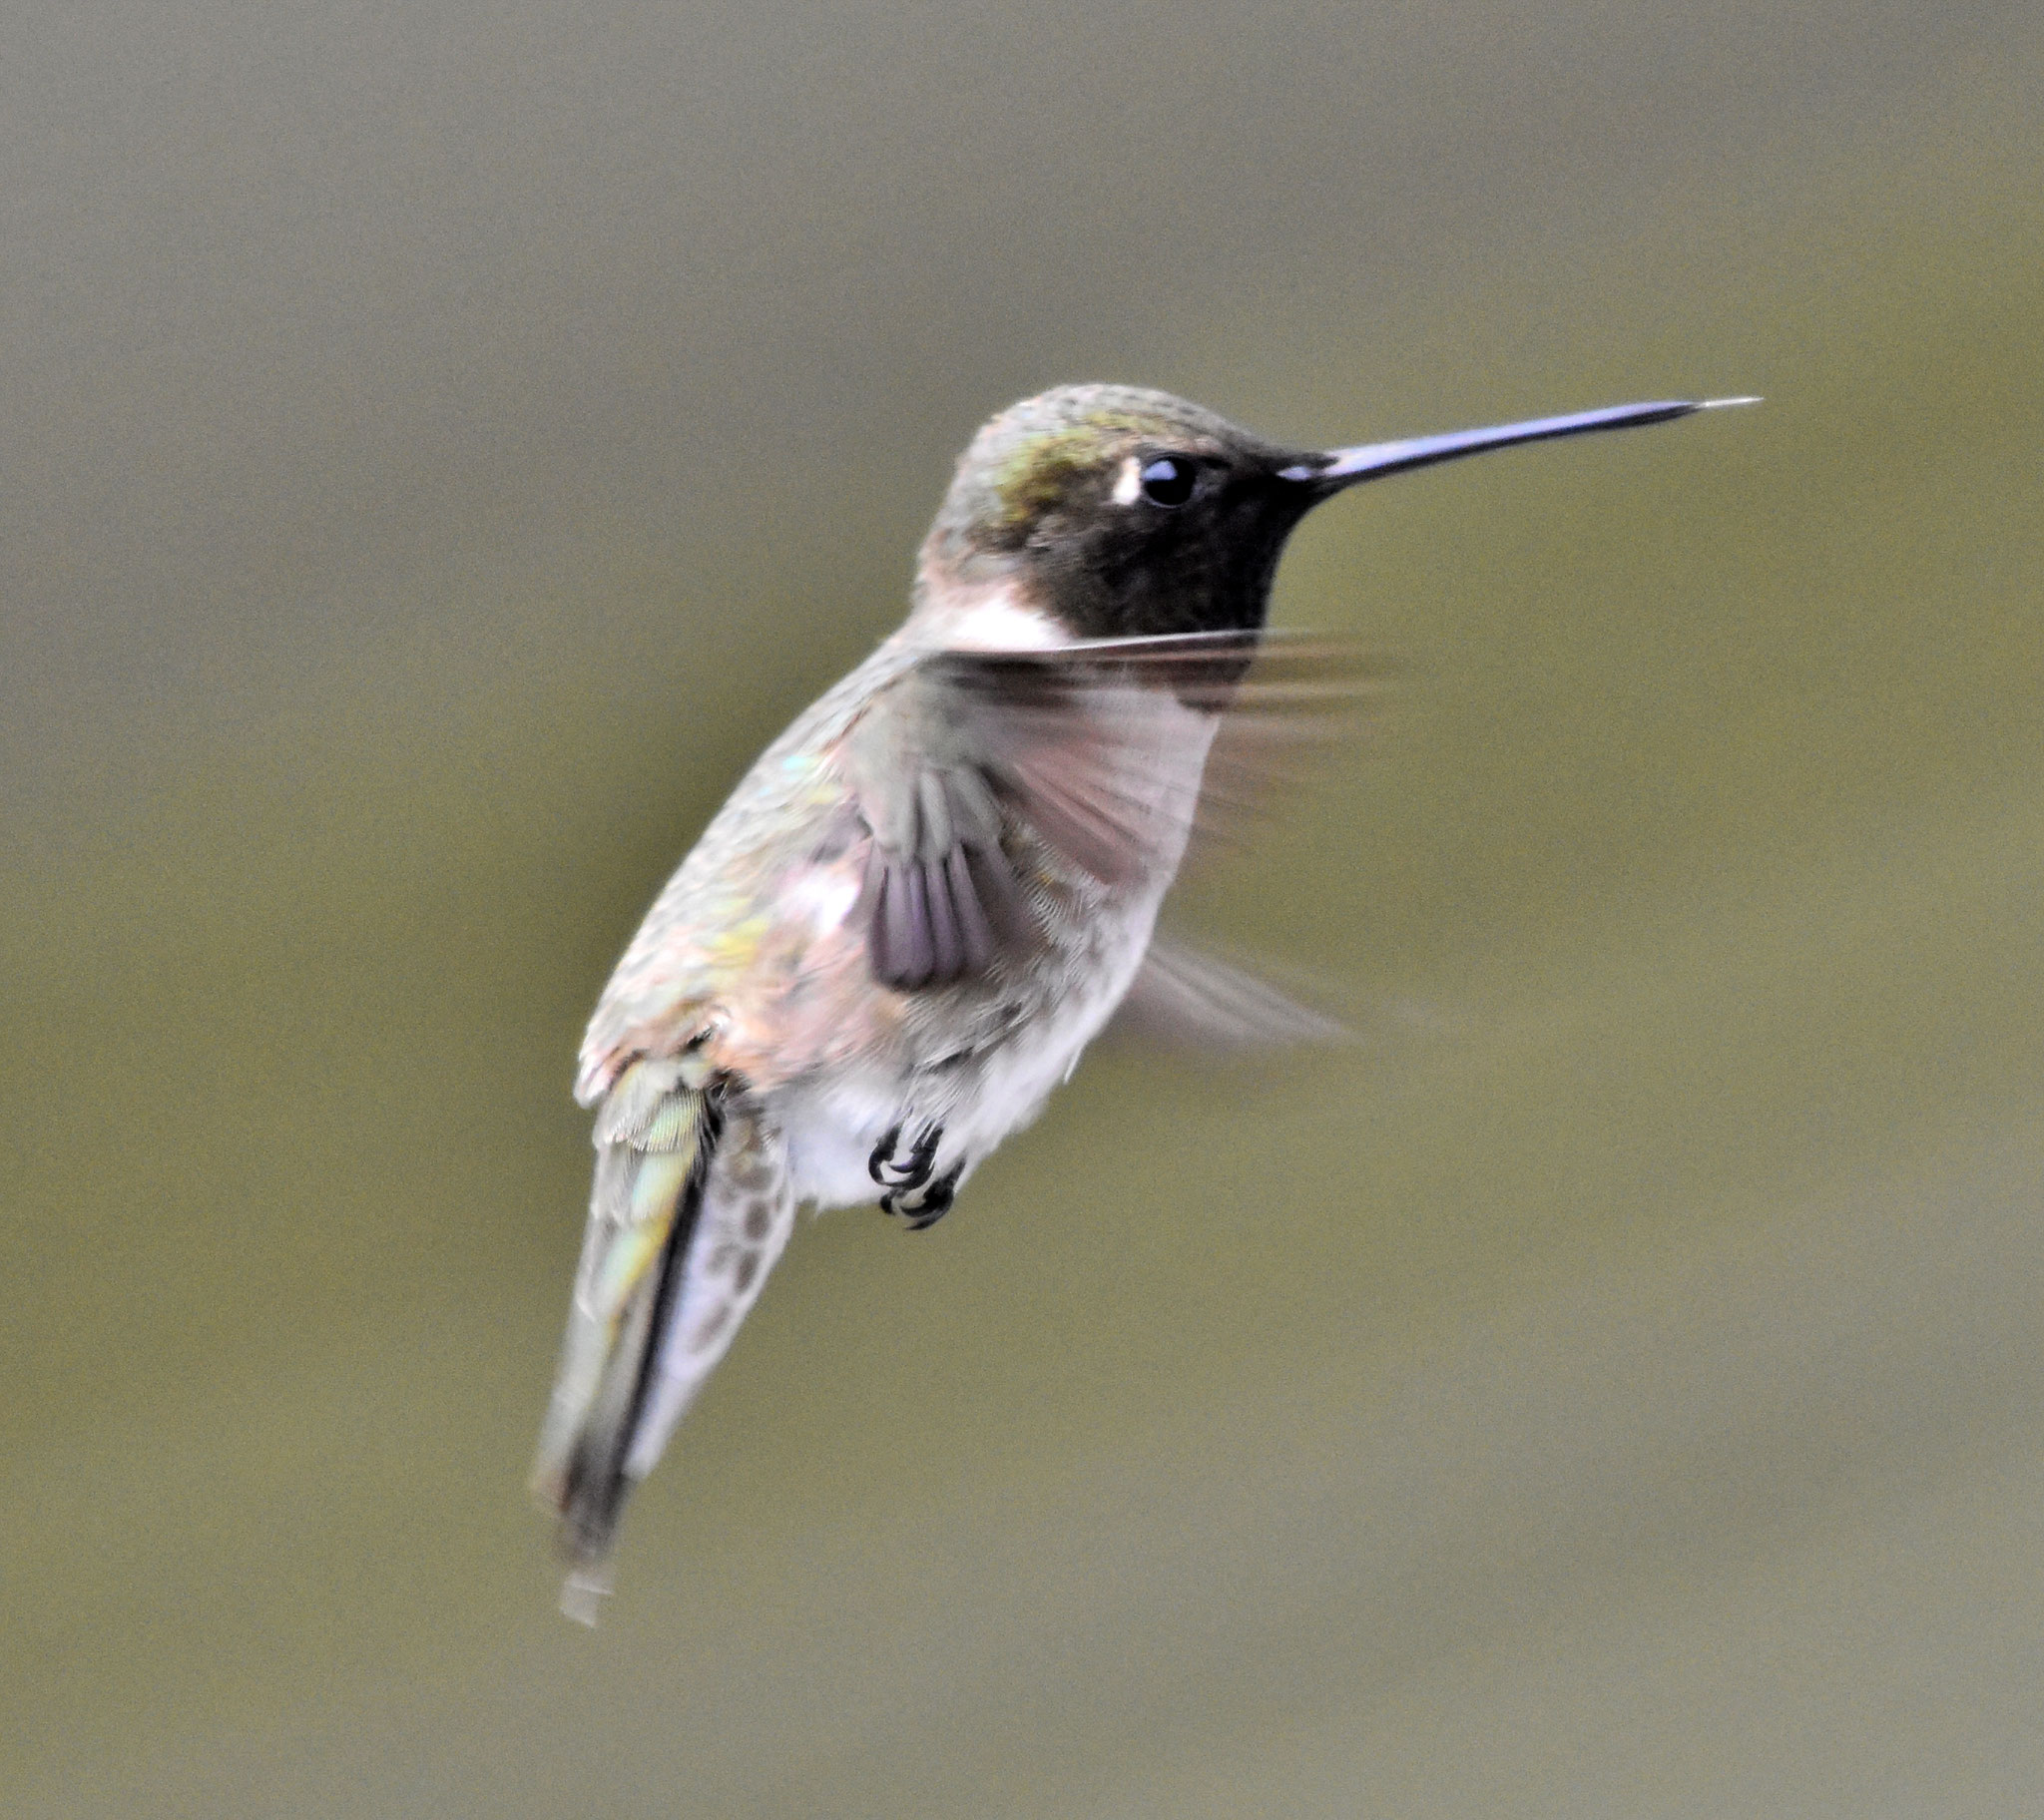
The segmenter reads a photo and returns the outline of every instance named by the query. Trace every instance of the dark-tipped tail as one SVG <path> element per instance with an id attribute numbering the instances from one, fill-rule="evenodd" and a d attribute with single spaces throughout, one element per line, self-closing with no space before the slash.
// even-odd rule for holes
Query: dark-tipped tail
<path id="1" fill-rule="evenodd" d="M 662 1065 L 642 1063 L 622 1077 L 597 1117 L 598 1161 L 590 1217 L 556 1381 L 533 1472 L 533 1493 L 559 1520 L 558 1547 L 571 1568 L 561 1603 L 565 1613 L 590 1624 L 608 1585 L 607 1563 L 634 1479 L 628 1468 L 674 1308 L 721 1125 L 710 1098 L 667 1079 Z"/>
<path id="2" fill-rule="evenodd" d="M 687 1178 L 647 1292 L 633 1296 L 622 1319 L 598 1393 L 569 1458 L 559 1488 L 557 1548 L 570 1567 L 561 1601 L 564 1613 L 586 1623 L 595 1623 L 597 1599 L 609 1592 L 609 1562 L 625 1503 L 636 1482 L 627 1471 L 627 1461 L 650 1392 L 661 1337 L 667 1330 L 687 1248 L 700 1206 L 710 1145 L 705 1142 Z"/>

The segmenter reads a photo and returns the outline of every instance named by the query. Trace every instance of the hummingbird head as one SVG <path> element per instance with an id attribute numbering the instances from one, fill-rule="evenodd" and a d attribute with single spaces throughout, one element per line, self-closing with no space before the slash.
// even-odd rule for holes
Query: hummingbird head
<path id="1" fill-rule="evenodd" d="M 1168 394 L 1136 387 L 1094 384 L 1059 387 L 1018 403 L 989 420 L 966 449 L 922 552 L 917 596 L 925 607 L 1000 591 L 1009 604 L 1046 617 L 1071 639 L 1115 638 L 1262 628 L 1272 583 L 1285 539 L 1311 507 L 1360 481 L 1514 444 L 1669 420 L 1708 407 L 1694 400 L 1644 403 L 1421 438 L 1323 451 L 1301 451 L 1271 443 L 1207 409 Z"/>
<path id="2" fill-rule="evenodd" d="M 1320 493 L 1278 474 L 1310 458 L 1275 446 L 1206 409 L 1162 392 L 1110 384 L 1060 387 L 1016 404 L 988 421 L 961 456 L 955 478 L 922 552 L 923 588 L 1003 586 L 1074 638 L 1108 638 L 1260 627 L 1264 622 L 1271 583 L 1284 539 Z"/>

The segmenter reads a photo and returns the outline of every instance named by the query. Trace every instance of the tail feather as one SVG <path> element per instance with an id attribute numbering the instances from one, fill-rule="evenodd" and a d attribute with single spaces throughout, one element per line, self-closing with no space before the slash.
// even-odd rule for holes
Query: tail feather
<path id="1" fill-rule="evenodd" d="M 715 1094 L 704 1079 L 685 1080 L 682 1063 L 644 1060 L 625 1071 L 599 1111 L 596 1133 L 598 1156 L 590 1213 L 556 1379 L 536 1456 L 531 1483 L 537 1498 L 560 1517 L 559 1544 L 576 1570 L 564 1602 L 586 1619 L 631 1482 L 624 1468 L 649 1388 L 657 1345 L 679 1290 L 680 1265 L 697 1219 L 721 1126 Z"/>
<path id="2" fill-rule="evenodd" d="M 652 1381 L 654 1362 L 677 1295 L 690 1234 L 700 1214 L 712 1145 L 705 1141 L 673 1193 L 661 1238 L 638 1269 L 615 1326 L 592 1400 L 568 1453 L 559 1503 L 561 1549 L 579 1575 L 601 1568 L 610 1555 L 625 1501 L 637 1479 L 626 1470 Z"/>
<path id="3" fill-rule="evenodd" d="M 635 1481 L 649 1474 L 708 1375 L 723 1358 L 790 1234 L 794 1209 L 783 1144 L 776 1134 L 755 1115 L 734 1105 L 727 1113 L 722 1139 L 704 1175 L 702 1195 L 686 1239 L 677 1241 L 685 1250 L 640 1408 L 624 1469 Z"/>
<path id="4" fill-rule="evenodd" d="M 571 1568 L 561 1606 L 568 1615 L 593 1623 L 598 1601 L 609 1590 L 607 1565 L 626 1498 L 657 1462 L 674 1427 L 728 1347 L 792 1229 L 793 1202 L 782 1143 L 735 1081 L 685 1080 L 674 1062 L 639 1062 L 622 1074 L 597 1114 L 598 1162 L 589 1224 L 558 1375 L 534 1470 L 534 1492 L 558 1515 L 560 1547 Z"/>

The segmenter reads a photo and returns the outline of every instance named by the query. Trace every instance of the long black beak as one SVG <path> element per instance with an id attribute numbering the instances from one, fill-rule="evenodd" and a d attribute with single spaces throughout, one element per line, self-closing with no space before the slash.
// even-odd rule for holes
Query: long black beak
<path id="1" fill-rule="evenodd" d="M 1667 422 L 1704 410 L 1758 403 L 1758 397 L 1643 402 L 1490 427 L 1333 450 L 1278 471 L 1279 479 L 1308 485 L 1323 495 L 1369 480 L 1499 448 L 1581 434 Z"/>

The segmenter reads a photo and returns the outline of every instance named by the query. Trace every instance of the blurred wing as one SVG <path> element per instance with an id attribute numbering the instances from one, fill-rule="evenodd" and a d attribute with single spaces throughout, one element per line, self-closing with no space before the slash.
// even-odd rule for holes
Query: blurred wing
<path id="1" fill-rule="evenodd" d="M 1383 673 L 1341 643 L 1232 633 L 1090 643 L 1037 652 L 934 652 L 880 694 L 846 737 L 843 759 L 871 838 L 859 906 L 875 978 L 902 990 L 937 985 L 985 971 L 996 953 L 1025 950 L 1039 938 L 1029 903 L 1044 854 L 1112 889 L 1175 870 L 1195 822 L 1239 829 L 1329 735 L 1350 727 Z"/>
<path id="2" fill-rule="evenodd" d="M 1299 1003 L 1254 974 L 1160 936 L 1154 936 L 1132 987 L 1114 1016 L 1113 1031 L 1192 1048 L 1241 1052 L 1343 1042 L 1351 1033 L 1332 1017 Z"/>
<path id="3" fill-rule="evenodd" d="M 1224 704 L 1208 762 L 1194 832 L 1196 846 L 1232 847 L 1245 841 L 1287 795 L 1311 781 L 1336 751 L 1356 748 L 1372 734 L 1401 671 L 1389 660 L 1343 641 L 1296 635 L 1266 635 L 1251 675 Z"/>

